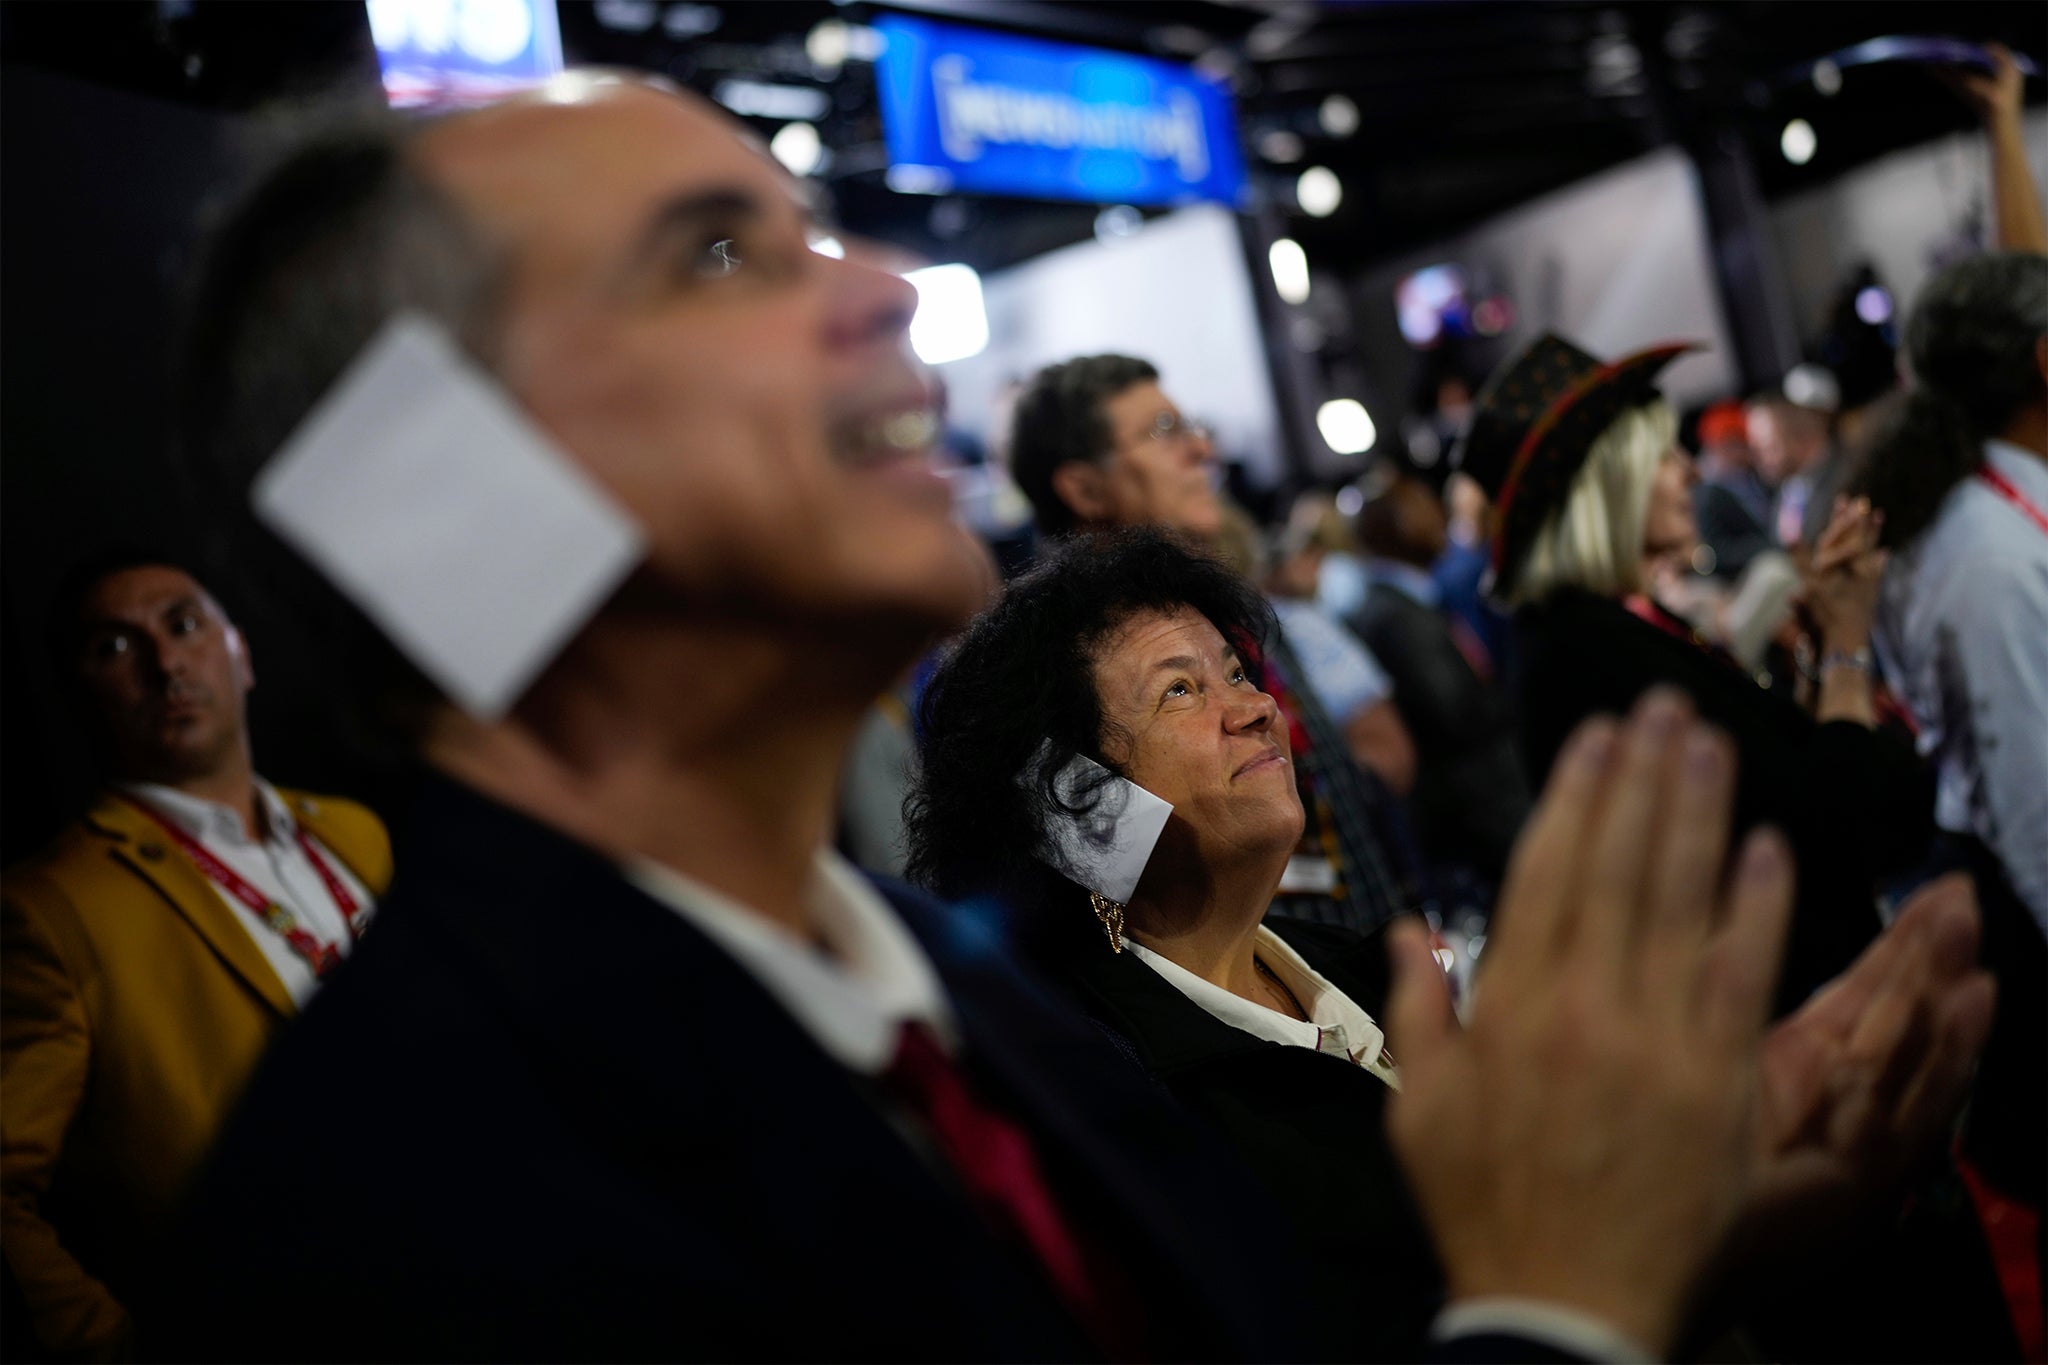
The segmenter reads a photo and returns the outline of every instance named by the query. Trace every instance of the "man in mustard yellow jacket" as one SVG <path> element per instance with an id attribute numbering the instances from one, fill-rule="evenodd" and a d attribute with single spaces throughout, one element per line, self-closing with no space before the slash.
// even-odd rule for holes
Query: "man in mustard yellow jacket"
<path id="1" fill-rule="evenodd" d="M 361 934 L 391 876 L 389 841 L 375 815 L 348 801 L 274 789 L 253 771 L 244 702 L 253 678 L 245 642 L 215 601 L 188 572 L 152 557 L 128 556 L 87 569 L 60 598 L 57 617 L 63 650 L 116 781 L 44 854 L 10 871 L 0 886 L 0 1194 L 0 1251 L 25 1303 L 36 1344 L 59 1358 L 119 1359 L 134 1343 L 126 1299 L 144 1286 L 151 1244 L 276 1030 L 293 1016 Z"/>

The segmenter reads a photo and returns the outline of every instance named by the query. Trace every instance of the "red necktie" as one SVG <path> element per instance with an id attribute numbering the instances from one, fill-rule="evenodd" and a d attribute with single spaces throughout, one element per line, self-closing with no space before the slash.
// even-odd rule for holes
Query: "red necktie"
<path id="1" fill-rule="evenodd" d="M 1024 1245 L 1059 1295 L 1094 1340 L 1114 1358 L 1131 1358 L 1138 1341 L 1135 1299 L 1112 1291 L 1111 1281 L 1122 1282 L 1080 1238 L 1061 1211 L 1043 1175 L 1029 1136 L 1012 1120 L 981 1103 L 925 1024 L 910 1020 L 903 1025 L 896 1056 L 881 1080 L 886 1089 L 922 1119 L 940 1152 L 984 1216 Z"/>

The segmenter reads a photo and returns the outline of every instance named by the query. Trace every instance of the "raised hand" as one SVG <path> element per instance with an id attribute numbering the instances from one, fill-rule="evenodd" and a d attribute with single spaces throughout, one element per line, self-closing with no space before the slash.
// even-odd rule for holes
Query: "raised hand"
<path id="1" fill-rule="evenodd" d="M 1588 721 L 1569 743 L 1515 852 L 1467 1028 L 1458 1028 L 1440 975 L 1419 932 L 1395 936 L 1396 983 L 1388 1018 L 1404 1084 L 1389 1113 L 1389 1131 L 1437 1242 L 1454 1300 L 1499 1296 L 1539 1299 L 1591 1312 L 1653 1351 L 1668 1349 L 1704 1270 L 1747 1201 L 1760 1157 L 1758 1057 L 1792 895 L 1790 852 L 1774 832 L 1752 835 L 1723 889 L 1734 759 L 1726 738 L 1696 723 L 1684 698 L 1665 689 L 1649 694 L 1626 723 Z"/>
<path id="2" fill-rule="evenodd" d="M 1937 1146 L 1952 1122 L 1991 1027 L 1995 988 L 1990 976 L 1975 965 L 1979 924 L 1974 891 L 1966 875 L 1956 874 L 1933 882 L 1913 896 L 1887 931 L 1846 971 L 1765 1036 L 1759 1079 L 1759 1163 L 1743 1226 L 1759 1240 L 1784 1246 L 1801 1233 L 1825 1232 L 1835 1216 L 1892 1185 L 1911 1163 Z"/>
<path id="3" fill-rule="evenodd" d="M 1885 518 L 1864 499 L 1838 498 L 1806 571 L 1800 599 L 1825 649 L 1853 652 L 1867 646 L 1887 553 L 1877 547 Z"/>
<path id="4" fill-rule="evenodd" d="M 1956 68 L 1944 74 L 1949 84 L 1987 122 L 2002 118 L 2017 119 L 2022 106 L 2025 77 L 2003 44 L 1986 44 L 1986 50 L 1993 59 L 1994 67 L 1988 74 L 1967 68 Z"/>

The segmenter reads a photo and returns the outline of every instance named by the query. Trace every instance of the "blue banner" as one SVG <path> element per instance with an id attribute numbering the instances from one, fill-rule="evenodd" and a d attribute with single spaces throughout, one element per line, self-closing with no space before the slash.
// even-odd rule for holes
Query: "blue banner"
<path id="1" fill-rule="evenodd" d="M 875 71 L 895 185 L 1048 198 L 1159 205 L 1206 199 L 1239 205 L 1245 193 L 1245 173 L 1230 96 L 1224 85 L 1182 65 L 1117 52 L 1036 40 L 891 15 L 875 22 L 887 43 Z"/>

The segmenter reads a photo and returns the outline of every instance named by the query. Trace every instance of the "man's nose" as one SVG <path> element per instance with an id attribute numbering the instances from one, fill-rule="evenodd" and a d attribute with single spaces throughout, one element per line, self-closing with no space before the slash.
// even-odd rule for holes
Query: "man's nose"
<path id="1" fill-rule="evenodd" d="M 133 647 L 136 655 L 138 669 L 144 678 L 159 683 L 182 677 L 189 671 L 190 663 L 187 652 L 176 639 L 154 632 L 138 637 Z"/>
<path id="2" fill-rule="evenodd" d="M 860 258 L 867 253 L 852 249 L 844 259 L 828 260 L 827 265 L 837 276 L 831 323 L 834 341 L 855 345 L 878 340 L 898 341 L 906 334 L 919 303 L 916 287 L 903 277 Z"/>

